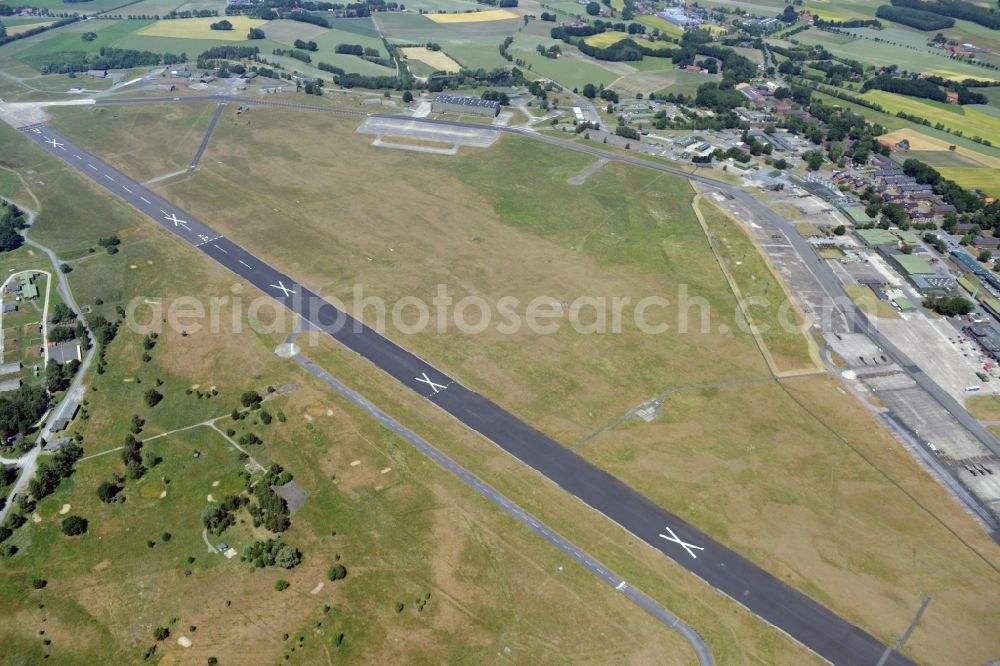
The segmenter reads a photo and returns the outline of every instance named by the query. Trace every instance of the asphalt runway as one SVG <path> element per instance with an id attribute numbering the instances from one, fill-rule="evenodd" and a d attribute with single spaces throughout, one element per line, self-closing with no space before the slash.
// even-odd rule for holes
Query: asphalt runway
<path id="1" fill-rule="evenodd" d="M 309 322 L 518 459 L 755 614 L 832 663 L 855 666 L 879 663 L 888 649 L 880 641 L 721 544 L 568 449 L 343 312 L 184 211 L 176 207 L 47 127 L 37 125 L 21 128 L 23 134 L 171 232 L 272 297 Z M 909 660 L 893 650 L 883 664 L 911 664 Z"/>

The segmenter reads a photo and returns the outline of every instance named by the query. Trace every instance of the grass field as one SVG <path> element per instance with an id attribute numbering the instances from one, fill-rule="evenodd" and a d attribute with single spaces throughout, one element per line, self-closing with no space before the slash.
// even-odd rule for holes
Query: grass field
<path id="1" fill-rule="evenodd" d="M 500 21 L 518 19 L 518 14 L 505 9 L 490 10 L 456 13 L 440 13 L 424 14 L 428 19 L 439 24 L 468 23 Z"/>
<path id="2" fill-rule="evenodd" d="M 966 398 L 964 405 L 969 412 L 978 419 L 987 420 L 1000 420 L 1000 398 L 994 395 L 974 395 Z"/>
<path id="3" fill-rule="evenodd" d="M 581 53 L 574 46 L 562 45 L 563 54 L 554 59 L 539 54 L 533 49 L 524 48 L 517 39 L 511 49 L 527 64 L 527 69 L 536 74 L 553 80 L 568 88 L 581 88 L 587 83 L 608 85 L 618 77 L 616 73 Z"/>
<path id="4" fill-rule="evenodd" d="M 1000 579 L 959 537 L 995 561 L 991 542 L 944 492 L 832 379 L 799 379 L 783 388 L 771 381 L 750 339 L 736 330 L 735 303 L 690 209 L 691 191 L 682 181 L 611 164 L 591 176 L 585 190 L 565 183 L 592 159 L 523 140 L 503 140 L 491 150 L 449 158 L 378 151 L 354 134 L 355 120 L 259 109 L 247 125 L 221 122 L 201 170 L 160 190 L 324 294 L 343 296 L 358 282 L 393 301 L 400 294 L 430 294 L 437 283 L 462 284 L 462 293 L 527 296 L 543 290 L 566 300 L 577 294 L 674 294 L 681 281 L 710 302 L 713 324 L 710 335 L 671 333 L 648 342 L 629 333 L 604 339 L 578 336 L 409 336 L 403 343 L 539 426 L 571 442 L 573 432 L 592 432 L 663 389 L 744 378 L 762 383 L 693 390 L 671 395 L 659 420 L 606 432 L 579 449 L 669 507 L 885 639 L 911 620 L 921 590 L 936 600 L 908 645 L 920 662 L 982 663 L 996 653 L 994 592 Z M 378 547 L 382 566 L 365 572 L 358 592 L 337 597 L 352 630 L 365 638 L 349 645 L 368 661 L 392 660 L 397 641 L 437 662 L 458 654 L 446 632 L 456 624 L 434 625 L 447 634 L 430 643 L 411 641 L 413 625 L 391 625 L 393 614 L 371 600 L 375 589 L 412 597 L 427 586 L 459 601 L 471 595 L 419 567 L 425 562 L 454 562 L 453 521 L 438 496 L 429 501 L 401 490 L 390 498 L 365 477 L 386 466 L 424 480 L 427 469 L 392 438 L 341 416 L 338 401 L 308 396 L 309 379 L 284 411 L 322 419 L 319 443 L 290 423 L 268 432 L 267 452 L 287 463 L 312 493 L 301 522 L 289 536 L 329 553 L 329 529 L 344 534 L 347 566 Z M 460 460 L 589 546 L 641 587 L 670 598 L 672 607 L 707 633 L 719 664 L 809 663 L 811 658 L 739 611 L 644 548 L 636 555 L 619 532 L 596 529 L 592 515 L 454 423 L 343 350 L 308 347 L 323 363 Z M 545 596 L 523 611 L 518 604 L 524 580 L 517 576 L 499 593 L 492 586 L 472 597 L 502 595 L 475 630 L 463 632 L 464 655 L 493 654 L 531 622 L 546 637 L 545 612 L 566 623 Z M 169 384 L 225 382 L 228 354 L 238 353 L 240 375 L 272 375 L 270 350 L 280 333 L 255 346 L 250 336 L 170 366 Z M 193 600 L 201 614 L 175 607 L 135 609 L 115 631 L 138 637 L 166 616 L 204 626 L 209 645 L 231 621 L 215 605 L 235 579 L 221 577 Z M 148 271 L 160 285 L 146 293 L 170 293 L 169 284 L 228 293 L 229 275 L 219 283 L 202 268 L 193 276 L 180 261 L 172 271 Z M 605 663 L 610 656 L 571 635 L 531 659 L 580 659 L 567 645 Z M 279 599 L 280 625 L 265 612 L 256 635 L 276 636 L 288 626 L 311 627 L 318 617 L 300 618 Z M 199 340 L 170 336 L 154 353 L 185 360 Z M 393 576 L 399 542 L 413 559 L 404 579 L 422 581 L 412 590 Z M 323 500 L 332 471 L 346 500 L 365 498 L 359 509 Z M 627 661 L 663 661 L 668 645 L 634 656 L 631 642 L 614 653 Z M 347 464 L 366 445 L 388 453 L 391 463 L 365 457 L 356 477 Z M 120 150 L 135 151 L 159 141 L 151 130 L 122 138 Z M 483 577 L 472 554 L 460 559 L 465 584 Z M 273 242 L 273 227 L 294 210 L 295 228 Z M 446 528 L 426 527 L 421 506 L 434 506 Z M 306 563 L 292 589 L 308 591 L 316 576 Z M 234 597 L 237 610 L 274 580 L 266 570 L 260 588 Z M 150 579 L 153 590 L 177 580 L 177 568 Z M 372 525 L 385 525 L 394 538 L 363 540 Z M 531 555 L 519 568 L 551 572 L 555 562 L 532 563 Z M 16 637 L 20 646 L 37 626 L 22 619 Z M 496 564 L 491 580 L 509 580 L 508 570 Z M 392 180 L 393 201 L 374 195 Z M 175 527 L 181 545 L 199 536 Z M 14 618 L 36 604 L 16 600 Z M 503 623 L 517 607 L 524 624 Z M 549 579 L 530 579 L 536 597 Z M 718 335 L 718 323 L 733 326 L 733 334 Z M 422 534 L 440 548 L 425 552 Z M 330 456 L 317 465 L 310 451 Z M 618 624 L 604 620 L 602 636 Z M 45 512 L 66 501 L 57 495 Z M 511 540 L 511 553 L 526 546 Z"/>
<path id="5" fill-rule="evenodd" d="M 59 132 L 64 130 L 87 136 L 88 140 L 96 144 L 116 145 L 121 135 L 134 132 L 154 122 L 169 132 L 172 141 L 163 143 L 156 151 L 140 151 L 116 150 L 112 152 L 117 164 L 121 165 L 127 173 L 141 182 L 159 176 L 188 168 L 203 137 L 215 108 L 213 104 L 197 104 L 186 106 L 173 104 L 155 107 L 138 105 L 114 107 L 88 107 L 85 112 L 64 113 L 57 107 L 52 109 L 50 125 Z"/>
<path id="6" fill-rule="evenodd" d="M 245 41 L 250 29 L 263 27 L 268 22 L 244 16 L 230 16 L 224 18 L 233 24 L 233 29 L 227 31 L 210 29 L 210 25 L 223 19 L 218 18 L 202 18 L 180 19 L 157 21 L 139 30 L 137 34 L 150 36 L 189 39 L 207 39 L 227 41 Z"/>
<path id="7" fill-rule="evenodd" d="M 844 288 L 849 297 L 868 315 L 877 317 L 886 318 L 899 319 L 900 315 L 889 303 L 878 298 L 875 295 L 869 288 L 859 285 L 846 285 Z"/>
<path id="8" fill-rule="evenodd" d="M 747 304 L 748 324 L 759 330 L 761 339 L 778 372 L 809 370 L 816 367 L 811 354 L 809 339 L 805 332 L 805 318 L 752 241 L 742 229 L 718 207 L 700 198 L 698 205 L 719 258 L 735 282 L 743 300 Z"/>
<path id="9" fill-rule="evenodd" d="M 630 39 L 632 39 L 628 33 L 620 31 L 608 31 L 589 36 L 584 39 L 586 44 L 600 48 L 606 48 L 620 41 Z"/>
<path id="10" fill-rule="evenodd" d="M 530 654 L 532 661 L 585 661 L 684 664 L 694 658 L 680 639 L 487 504 L 356 410 L 318 387 L 312 378 L 279 365 L 269 349 L 284 335 L 253 334 L 247 326 L 240 336 L 161 337 L 150 366 L 137 363 L 141 340 L 124 334 L 111 348 L 112 372 L 100 377 L 83 428 L 88 453 L 102 452 L 121 439 L 121 415 L 137 403 L 121 388 L 132 371 L 169 374 L 172 394 L 154 412 L 143 437 L 201 417 L 246 387 L 291 381 L 299 387 L 291 396 L 266 406 L 288 414 L 287 424 L 254 428 L 267 442 L 253 454 L 265 462 L 278 459 L 310 494 L 285 538 L 305 550 L 305 562 L 292 572 L 259 571 L 205 552 L 197 517 L 210 495 L 236 487 L 236 453 L 208 429 L 197 428 L 146 445 L 164 459 L 142 483 L 129 482 L 124 505 L 99 504 L 93 489 L 122 468 L 115 453 L 79 463 L 75 477 L 39 506 L 37 519 L 18 533 L 19 556 L 0 567 L 0 599 L 12 620 L 0 629 L 2 652 L 31 662 L 50 652 L 56 663 L 134 662 L 151 643 L 153 626 L 170 625 L 172 636 L 157 649 L 162 660 L 199 662 L 222 653 L 245 663 L 316 663 L 332 652 L 331 638 L 344 631 L 348 640 L 333 654 L 360 661 L 474 662 L 497 653 Z M 312 347 L 308 353 L 341 377 L 348 377 L 368 395 L 512 497 L 526 497 L 529 507 L 578 542 L 591 545 L 602 559 L 703 628 L 716 656 L 729 663 L 816 664 L 810 655 L 684 573 L 666 559 L 625 539 L 618 528 L 590 512 L 581 515 L 579 504 L 477 438 L 475 445 L 457 424 L 407 392 L 399 392 L 353 354 Z M 119 259 L 126 263 L 151 256 L 155 264 L 172 267 L 115 283 L 132 295 L 229 295 L 232 277 L 156 229 L 133 219 L 123 235 L 131 238 Z M 91 521 L 90 533 L 73 541 L 58 535 L 59 510 L 65 504 Z M 114 290 L 79 266 L 70 276 L 83 303 Z M 213 401 L 168 400 L 181 386 L 217 382 L 223 395 Z M 347 581 L 314 592 L 334 554 L 341 554 L 350 571 Z M 66 186 L 81 207 L 100 207 L 81 178 Z M 51 159 L 29 144 L 7 151 L 12 131 L 0 130 L 6 157 L 32 153 L 44 161 Z M 222 537 L 239 546 L 250 535 L 249 527 L 239 525 Z M 423 614 L 414 612 L 412 599 L 429 591 L 433 594 Z M 122 227 L 99 219 L 94 233 L 122 233 Z M 32 575 L 47 578 L 47 589 L 32 592 L 26 582 Z M 272 590 L 279 575 L 293 584 L 282 596 Z M 182 634 L 194 642 L 190 649 L 173 644 Z M 101 275 L 111 257 L 89 267 Z M 38 629 L 44 628 L 51 645 L 43 645 Z M 58 235 L 61 220 L 45 233 Z"/>
<path id="11" fill-rule="evenodd" d="M 456 72 L 462 67 L 442 51 L 432 51 L 423 47 L 408 47 L 400 49 L 400 52 L 406 59 L 423 62 L 436 71 Z"/>

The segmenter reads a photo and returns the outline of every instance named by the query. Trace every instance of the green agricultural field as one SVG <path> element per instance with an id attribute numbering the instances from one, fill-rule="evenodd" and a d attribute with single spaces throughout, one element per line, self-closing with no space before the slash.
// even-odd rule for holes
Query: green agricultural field
<path id="1" fill-rule="evenodd" d="M 97 38 L 89 42 L 81 40 L 82 24 L 78 23 L 58 30 L 48 32 L 23 40 L 25 42 L 30 42 L 30 46 L 19 51 L 16 56 L 17 60 L 37 70 L 55 54 L 67 52 L 97 53 L 101 47 L 115 47 L 121 39 L 150 24 L 150 21 L 108 20 L 110 21 L 94 21 L 90 31 L 97 33 Z M 4 52 L 0 50 L 0 58 Z"/>
<path id="2" fill-rule="evenodd" d="M 52 11 L 58 13 L 64 12 L 89 15 L 114 9 L 128 4 L 128 0 L 88 0 L 84 2 L 66 3 L 61 0 L 33 0 L 31 6 Z"/>
<path id="3" fill-rule="evenodd" d="M 683 29 L 675 24 L 654 15 L 641 15 L 634 20 L 639 23 L 648 27 L 658 29 L 660 33 L 668 35 L 672 37 L 679 38 L 683 35 Z"/>
<path id="4" fill-rule="evenodd" d="M 525 62 L 529 71 L 540 76 L 551 79 L 569 88 L 581 88 L 587 83 L 608 85 L 618 77 L 615 73 L 599 65 L 593 60 L 578 52 L 575 48 L 564 45 L 562 55 L 555 59 L 543 56 L 534 51 L 512 47 L 512 52 Z"/>
<path id="5" fill-rule="evenodd" d="M 172 11 L 179 10 L 184 3 L 184 0 L 144 0 L 136 4 L 131 4 L 119 10 L 125 15 L 142 16 L 163 16 Z"/>
<path id="6" fill-rule="evenodd" d="M 993 138 L 1000 137 L 1000 118 L 983 112 L 969 106 L 961 106 L 914 98 L 878 90 L 871 90 L 861 96 L 876 103 L 891 114 L 901 111 L 927 119 L 934 123 L 940 123 L 953 130 L 961 130 L 965 136 L 979 136 L 985 138 Z"/>
<path id="7" fill-rule="evenodd" d="M 795 39 L 805 45 L 821 44 L 833 55 L 857 60 L 859 52 L 864 54 L 863 63 L 879 67 L 895 65 L 912 72 L 922 72 L 956 80 L 967 78 L 990 80 L 1000 79 L 1000 75 L 994 71 L 963 62 L 950 59 L 941 52 L 934 52 L 926 50 L 916 50 L 891 44 L 881 43 L 868 39 L 853 39 L 849 36 L 830 33 L 813 29 L 795 35 Z"/>
<path id="8" fill-rule="evenodd" d="M 333 53 L 337 44 L 359 44 L 364 47 L 377 49 L 383 57 L 387 56 L 384 43 L 377 35 L 365 33 L 359 30 L 355 31 L 347 31 L 334 28 L 326 31 L 312 39 L 317 42 L 321 54 Z M 370 20 L 357 20 L 363 25 L 371 26 Z"/>
<path id="9" fill-rule="evenodd" d="M 967 188 L 979 190 L 989 196 L 1000 197 L 1000 176 L 996 169 L 977 167 L 939 167 L 938 171 L 945 177 L 954 180 Z"/>

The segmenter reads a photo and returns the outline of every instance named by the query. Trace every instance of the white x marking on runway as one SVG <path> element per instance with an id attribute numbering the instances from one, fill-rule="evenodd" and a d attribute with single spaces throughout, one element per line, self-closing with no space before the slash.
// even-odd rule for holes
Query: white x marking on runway
<path id="1" fill-rule="evenodd" d="M 677 537 L 676 533 L 668 526 L 664 528 L 670 535 L 659 534 L 660 537 L 668 541 L 675 542 L 685 549 L 695 560 L 697 557 L 693 550 L 704 550 L 703 547 L 694 545 L 686 542 Z"/>
<path id="2" fill-rule="evenodd" d="M 421 377 L 416 377 L 415 380 L 419 382 L 425 383 L 429 385 L 435 394 L 439 393 L 439 391 L 447 388 L 447 386 L 435 383 L 427 376 L 426 372 L 424 372 Z"/>

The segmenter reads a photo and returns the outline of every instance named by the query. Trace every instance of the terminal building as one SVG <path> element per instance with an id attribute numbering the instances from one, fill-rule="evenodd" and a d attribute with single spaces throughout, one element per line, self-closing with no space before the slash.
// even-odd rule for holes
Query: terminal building
<path id="1" fill-rule="evenodd" d="M 484 117 L 494 118 L 499 114 L 501 104 L 496 101 L 484 100 L 466 96 L 456 96 L 444 94 L 439 94 L 433 99 L 431 111 L 435 113 L 450 113 L 476 115 Z"/>

